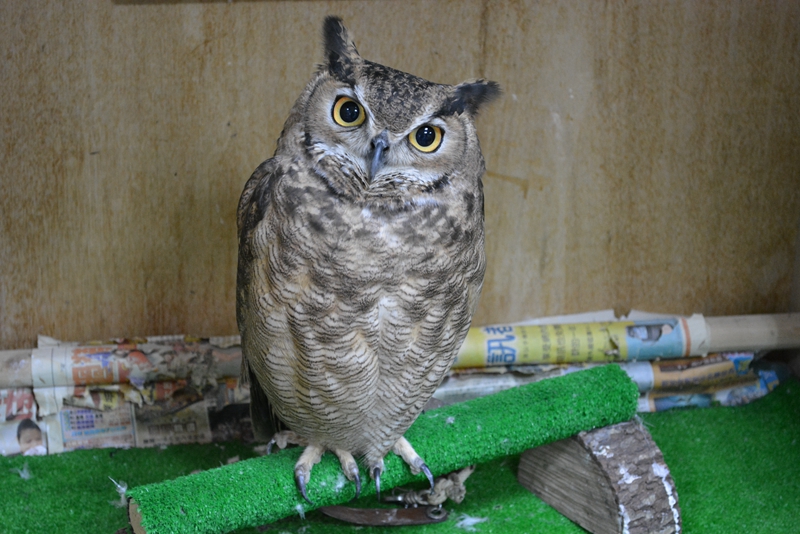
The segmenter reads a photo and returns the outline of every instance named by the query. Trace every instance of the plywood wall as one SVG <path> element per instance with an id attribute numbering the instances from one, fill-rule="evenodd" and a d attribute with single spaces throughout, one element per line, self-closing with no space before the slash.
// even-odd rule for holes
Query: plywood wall
<path id="1" fill-rule="evenodd" d="M 505 98 L 482 115 L 479 126 L 488 168 L 485 178 L 489 266 L 477 322 L 486 323 L 612 307 L 715 315 L 788 311 L 800 213 L 800 4 L 791 1 L 561 2 L 508 1 L 220 2 L 2 1 L 0 8 L 0 349 L 32 346 L 38 334 L 80 340 L 119 336 L 182 333 L 217 335 L 236 333 L 234 298 L 236 250 L 235 207 L 243 184 L 256 165 L 271 155 L 287 111 L 321 58 L 318 27 L 326 13 L 343 15 L 365 57 L 447 84 L 485 75 L 503 84 Z"/>

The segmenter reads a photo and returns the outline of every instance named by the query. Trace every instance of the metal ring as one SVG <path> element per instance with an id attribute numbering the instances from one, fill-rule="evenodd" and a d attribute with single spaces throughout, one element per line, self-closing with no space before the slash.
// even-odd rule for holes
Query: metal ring
<path id="1" fill-rule="evenodd" d="M 426 511 L 426 515 L 431 519 L 436 520 L 444 519 L 447 515 L 447 511 L 440 505 L 435 507 L 433 506 L 429 506 Z"/>

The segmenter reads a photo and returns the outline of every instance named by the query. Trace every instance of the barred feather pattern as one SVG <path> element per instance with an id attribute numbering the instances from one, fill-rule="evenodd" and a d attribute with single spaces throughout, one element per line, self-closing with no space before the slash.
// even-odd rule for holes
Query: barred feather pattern
<path id="1" fill-rule="evenodd" d="M 367 203 L 332 197 L 323 183 L 291 162 L 285 168 L 272 159 L 253 177 L 251 187 L 269 196 L 264 217 L 243 236 L 239 297 L 244 354 L 280 421 L 312 443 L 350 451 L 372 463 L 383 457 L 416 418 L 449 368 L 469 326 L 477 300 L 485 267 L 482 221 L 454 233 L 452 209 L 431 205 L 397 212 Z M 374 213 L 365 218 L 364 209 Z"/>

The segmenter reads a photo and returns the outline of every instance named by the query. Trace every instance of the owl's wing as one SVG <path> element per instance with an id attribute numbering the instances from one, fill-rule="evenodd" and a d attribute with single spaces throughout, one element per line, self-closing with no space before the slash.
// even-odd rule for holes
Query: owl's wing
<path id="1" fill-rule="evenodd" d="M 274 412 L 250 365 L 244 359 L 243 364 L 243 373 L 250 385 L 250 413 L 252 426 L 255 440 L 259 442 L 269 442 L 277 432 L 289 429 L 277 418 Z"/>
<path id="2" fill-rule="evenodd" d="M 240 247 L 264 216 L 269 198 L 269 191 L 277 177 L 278 166 L 274 157 L 262 163 L 253 173 L 245 185 L 237 208 L 237 223 Z"/>
<path id="3" fill-rule="evenodd" d="M 274 159 L 269 159 L 259 166 L 245 185 L 237 210 L 237 222 L 239 238 L 239 262 L 237 280 L 237 312 L 240 330 L 244 325 L 244 318 L 241 314 L 246 313 L 247 304 L 241 293 L 250 283 L 249 270 L 254 259 L 251 246 L 252 234 L 266 211 L 270 196 L 269 191 L 276 176 L 277 166 Z M 248 356 L 245 352 L 242 363 L 242 380 L 250 385 L 250 413 L 255 439 L 259 441 L 268 441 L 277 433 L 288 428 L 278 419 L 252 368 L 248 362 Z"/>

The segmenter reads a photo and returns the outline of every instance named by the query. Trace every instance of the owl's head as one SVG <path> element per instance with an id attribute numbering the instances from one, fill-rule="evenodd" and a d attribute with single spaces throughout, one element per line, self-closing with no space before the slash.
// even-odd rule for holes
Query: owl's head
<path id="1" fill-rule="evenodd" d="M 499 96 L 501 88 L 494 82 L 480 80 L 454 85 L 437 84 L 409 74 L 365 60 L 359 54 L 340 18 L 327 17 L 324 24 L 325 60 L 297 103 L 293 112 L 296 143 L 302 146 L 318 174 L 327 180 L 335 189 L 354 194 L 404 195 L 439 187 L 444 180 L 480 180 L 484 167 L 473 120 L 482 106 Z"/>

